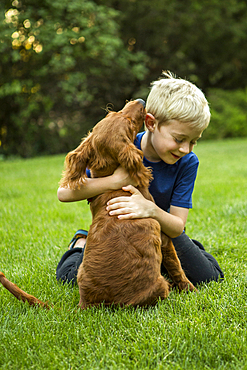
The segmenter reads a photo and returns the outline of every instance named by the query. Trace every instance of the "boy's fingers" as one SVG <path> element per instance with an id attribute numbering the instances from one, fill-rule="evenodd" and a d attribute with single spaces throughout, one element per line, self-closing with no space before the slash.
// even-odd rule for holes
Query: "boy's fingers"
<path id="1" fill-rule="evenodd" d="M 117 198 L 113 198 L 107 202 L 107 206 L 110 205 L 111 205 L 122 202 L 126 202 L 128 201 L 130 197 L 115 197 Z"/>
<path id="2" fill-rule="evenodd" d="M 139 190 L 133 186 L 131 185 L 127 185 L 129 186 L 122 187 L 122 190 L 127 191 L 129 191 L 132 195 L 135 194 L 140 194 Z"/>

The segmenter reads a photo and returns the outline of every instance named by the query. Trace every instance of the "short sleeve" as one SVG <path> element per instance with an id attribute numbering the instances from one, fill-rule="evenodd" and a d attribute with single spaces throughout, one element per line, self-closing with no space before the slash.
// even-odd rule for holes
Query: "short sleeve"
<path id="1" fill-rule="evenodd" d="M 174 187 L 171 200 L 171 205 L 179 207 L 188 208 L 192 208 L 192 195 L 199 165 L 199 160 L 195 154 L 190 157 L 188 162 L 183 166 L 182 165 L 177 175 L 177 178 Z"/>

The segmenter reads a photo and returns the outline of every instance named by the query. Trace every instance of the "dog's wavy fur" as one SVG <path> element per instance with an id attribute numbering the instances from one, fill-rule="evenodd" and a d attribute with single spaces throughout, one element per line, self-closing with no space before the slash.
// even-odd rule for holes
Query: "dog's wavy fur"
<path id="1" fill-rule="evenodd" d="M 106 204 L 111 198 L 132 195 L 121 190 L 105 192 L 93 198 L 90 204 L 92 215 L 92 224 L 88 233 L 83 261 L 79 268 L 77 281 L 79 286 L 80 298 L 79 306 L 83 309 L 103 303 L 107 305 L 119 305 L 146 306 L 153 305 L 159 300 L 167 297 L 172 286 L 160 273 L 161 262 L 165 266 L 175 286 L 182 290 L 197 290 L 186 277 L 172 243 L 171 239 L 161 232 L 159 223 L 151 218 L 124 220 L 120 220 L 116 217 L 110 216 L 106 210 Z M 145 167 L 142 162 L 143 156 L 142 152 L 136 148 L 133 142 L 144 121 L 146 113 L 145 109 L 140 101 L 130 101 L 120 112 L 110 112 L 104 119 L 100 121 L 76 149 L 68 154 L 65 161 L 66 168 L 61 181 L 61 186 L 75 189 L 82 186 L 86 177 L 86 168 L 90 169 L 92 177 L 102 177 L 111 175 L 119 165 L 126 169 L 130 175 L 138 183 L 137 187 L 144 197 L 152 201 L 154 200 L 148 190 L 152 175 L 150 169 Z M 9 282 L 1 272 L 0 274 L 0 282 L 13 294 L 19 299 L 26 300 L 31 304 L 38 304 L 48 308 L 47 304 L 42 302 L 22 291 L 14 284 Z"/>
<path id="2" fill-rule="evenodd" d="M 92 224 L 89 230 L 83 261 L 78 271 L 78 283 L 80 294 L 80 307 L 85 308 L 103 303 L 107 305 L 114 304 L 140 306 L 146 306 L 155 304 L 159 298 L 163 299 L 167 297 L 171 286 L 160 273 L 160 268 L 162 260 L 174 283 L 181 290 L 196 290 L 186 277 L 183 271 L 170 238 L 161 232 L 159 223 L 152 218 L 121 220 L 108 214 L 106 210 L 106 203 L 112 198 L 131 195 L 121 190 L 117 191 L 109 191 L 93 198 L 90 205 L 92 214 Z M 126 169 L 132 178 L 137 181 L 139 190 L 145 198 L 154 201 L 148 189 L 152 175 L 150 169 L 143 165 L 143 153 L 137 149 L 133 142 L 145 119 L 146 111 L 142 104 L 138 101 L 131 101 L 119 112 L 111 112 L 95 126 L 93 130 L 81 144 L 73 151 L 68 154 L 66 160 L 66 169 L 60 186 L 75 188 L 83 185 L 86 168 L 90 169 L 92 177 L 101 177 L 111 175 L 119 165 Z"/>

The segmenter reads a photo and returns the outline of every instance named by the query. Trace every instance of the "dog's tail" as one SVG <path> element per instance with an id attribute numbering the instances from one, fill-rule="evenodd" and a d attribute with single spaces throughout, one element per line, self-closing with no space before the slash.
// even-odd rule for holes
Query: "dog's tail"
<path id="1" fill-rule="evenodd" d="M 34 306 L 38 305 L 48 309 L 50 308 L 47 303 L 45 303 L 31 295 L 27 293 L 22 290 L 15 284 L 9 281 L 1 271 L 0 273 L 0 281 L 3 286 L 19 300 L 24 302 L 26 301 L 30 304 L 28 305 Z"/>

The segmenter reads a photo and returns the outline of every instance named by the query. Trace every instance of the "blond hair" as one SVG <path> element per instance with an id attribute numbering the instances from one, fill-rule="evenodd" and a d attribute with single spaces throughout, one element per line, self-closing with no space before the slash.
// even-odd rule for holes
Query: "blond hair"
<path id="1" fill-rule="evenodd" d="M 152 87 L 147 99 L 146 104 L 147 112 L 152 114 L 158 122 L 159 125 L 166 123 L 170 120 L 177 120 L 189 124 L 194 127 L 197 127 L 203 131 L 208 125 L 210 120 L 210 112 L 208 103 L 202 91 L 192 83 L 186 80 L 174 77 L 170 72 L 163 72 L 162 74 L 166 78 L 161 78 L 151 84 Z"/>

